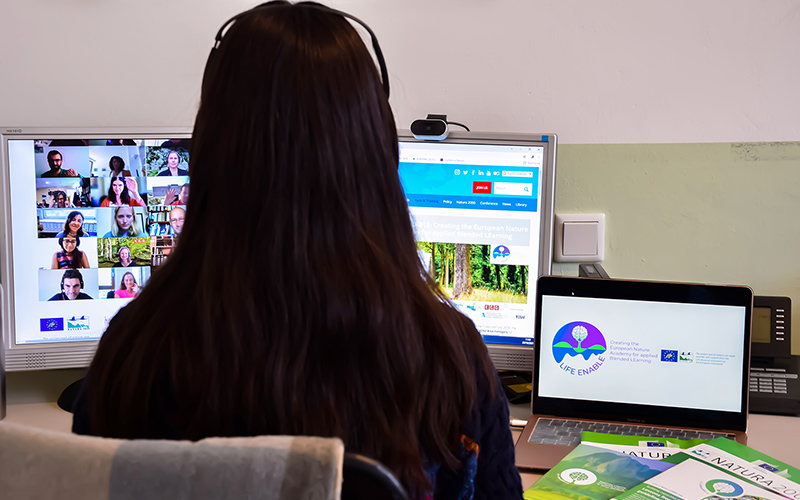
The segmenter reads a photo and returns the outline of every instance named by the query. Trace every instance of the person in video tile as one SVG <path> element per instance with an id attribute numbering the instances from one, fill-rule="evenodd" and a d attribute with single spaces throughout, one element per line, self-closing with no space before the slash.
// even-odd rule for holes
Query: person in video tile
<path id="1" fill-rule="evenodd" d="M 134 275 L 130 272 L 126 272 L 123 276 L 121 281 L 120 288 L 116 290 L 114 294 L 115 298 L 135 298 L 139 291 L 139 286 L 136 281 Z"/>
<path id="2" fill-rule="evenodd" d="M 68 269 L 64 274 L 61 281 L 61 291 L 50 298 L 49 301 L 72 300 L 79 300 L 92 299 L 92 297 L 85 293 L 81 292 L 81 290 L 84 285 L 83 277 L 79 271 L 74 269 Z"/>
<path id="3" fill-rule="evenodd" d="M 170 151 L 167 156 L 167 168 L 156 175 L 161 176 L 185 176 L 189 175 L 188 170 L 177 168 L 180 163 L 180 155 L 175 151 Z"/>
<path id="4" fill-rule="evenodd" d="M 58 241 L 62 249 L 53 255 L 52 264 L 52 269 L 68 269 L 89 268 L 88 258 L 84 252 L 78 249 L 80 245 L 80 238 L 76 236 L 68 235 L 59 238 Z"/>
<path id="5" fill-rule="evenodd" d="M 74 211 L 69 213 L 66 221 L 63 230 L 56 235 L 56 237 L 61 238 L 67 235 L 70 235 L 78 237 L 83 236 L 89 236 L 83 229 L 83 215 L 78 211 Z"/>
<path id="6" fill-rule="evenodd" d="M 178 235 L 181 233 L 185 219 L 185 210 L 180 207 L 174 207 L 170 212 L 169 217 L 169 221 L 172 228 L 174 234 Z"/>
<path id="7" fill-rule="evenodd" d="M 101 202 L 100 207 L 124 206 L 145 206 L 144 201 L 138 193 L 138 187 L 135 179 L 130 177 L 116 176 L 112 178 L 107 197 Z"/>
<path id="8" fill-rule="evenodd" d="M 125 163 L 123 159 L 119 156 L 112 156 L 109 161 L 109 167 L 111 174 L 109 175 L 116 177 L 131 176 L 131 172 L 129 170 L 125 170 Z"/>
<path id="9" fill-rule="evenodd" d="M 129 206 L 120 206 L 115 208 L 114 213 L 111 230 L 104 235 L 103 238 L 122 237 L 133 237 L 145 235 L 138 225 L 133 209 Z"/>
<path id="10" fill-rule="evenodd" d="M 51 150 L 47 156 L 47 160 L 50 168 L 51 169 L 40 176 L 44 178 L 59 177 L 79 177 L 79 174 L 73 169 L 66 169 L 62 168 L 63 156 L 58 150 Z"/>
<path id="11" fill-rule="evenodd" d="M 164 202 L 165 205 L 187 205 L 188 201 L 189 191 L 189 183 L 186 183 L 181 186 L 179 193 L 177 196 L 175 192 L 171 187 L 167 190 L 165 195 Z"/>
<path id="12" fill-rule="evenodd" d="M 70 208 L 70 202 L 67 195 L 65 191 L 57 190 L 50 193 L 53 198 L 52 202 L 50 203 L 49 208 Z"/>
<path id="13" fill-rule="evenodd" d="M 119 260 L 115 263 L 114 263 L 112 267 L 133 267 L 140 266 L 131 258 L 130 249 L 126 246 L 121 246 L 118 251 L 118 256 Z"/>

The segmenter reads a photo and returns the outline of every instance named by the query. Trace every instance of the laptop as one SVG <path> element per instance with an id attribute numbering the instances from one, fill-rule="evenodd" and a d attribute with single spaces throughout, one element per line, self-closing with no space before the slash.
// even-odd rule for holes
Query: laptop
<path id="1" fill-rule="evenodd" d="M 539 279 L 537 288 L 531 416 L 516 445 L 516 466 L 525 468 L 550 469 L 580 442 L 580 428 L 591 424 L 595 431 L 619 434 L 662 435 L 688 439 L 694 437 L 710 439 L 722 435 L 746 445 L 748 406 L 748 384 L 753 294 L 749 287 L 546 276 Z"/>

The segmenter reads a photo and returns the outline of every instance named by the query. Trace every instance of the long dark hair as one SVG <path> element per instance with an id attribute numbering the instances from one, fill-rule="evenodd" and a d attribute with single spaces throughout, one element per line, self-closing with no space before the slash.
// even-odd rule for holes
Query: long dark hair
<path id="1" fill-rule="evenodd" d="M 63 231 L 65 235 L 70 234 L 70 230 L 69 223 L 79 215 L 81 216 L 82 220 L 81 226 L 75 235 L 79 236 L 83 236 L 86 234 L 83 230 L 83 222 L 84 218 L 82 213 L 79 211 L 71 211 L 68 216 L 64 225 Z"/>
<path id="2" fill-rule="evenodd" d="M 471 322 L 441 296 L 420 263 L 405 197 L 398 178 L 398 145 L 394 119 L 371 56 L 354 29 L 342 17 L 309 4 L 279 4 L 249 13 L 233 24 L 207 65 L 191 146 L 192 195 L 178 245 L 166 263 L 151 275 L 148 287 L 118 315 L 103 336 L 86 380 L 92 433 L 125 438 L 179 437 L 195 439 L 211 436 L 275 434 L 340 436 L 348 448 L 383 461 L 416 493 L 431 488 L 425 469 L 426 460 L 457 469 L 462 424 L 476 402 L 476 379 L 493 377 L 484 344 Z M 241 188 L 234 193 L 218 191 L 234 177 Z M 228 218 L 231 205 L 246 216 Z M 165 308 L 164 297 L 181 297 Z"/>
<path id="3" fill-rule="evenodd" d="M 125 181 L 125 177 L 121 176 L 112 176 L 110 182 L 107 197 L 116 205 L 129 205 L 131 200 L 127 185 Z M 118 180 L 122 182 L 123 188 L 122 192 L 120 194 L 120 199 L 117 199 L 116 194 L 113 189 L 113 183 Z"/>
<path id="4" fill-rule="evenodd" d="M 119 156 L 112 156 L 109 161 L 109 167 L 113 175 L 122 175 L 122 173 L 125 167 L 125 163 L 123 159 Z M 115 159 L 119 160 L 120 167 L 118 171 L 116 170 L 115 169 L 113 164 Z"/>

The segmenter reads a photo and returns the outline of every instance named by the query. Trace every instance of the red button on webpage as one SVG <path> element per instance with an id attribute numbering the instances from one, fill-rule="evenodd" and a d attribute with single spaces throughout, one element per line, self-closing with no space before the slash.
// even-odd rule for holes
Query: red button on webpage
<path id="1" fill-rule="evenodd" d="M 491 182 L 473 182 L 473 193 L 486 193 L 491 194 Z"/>

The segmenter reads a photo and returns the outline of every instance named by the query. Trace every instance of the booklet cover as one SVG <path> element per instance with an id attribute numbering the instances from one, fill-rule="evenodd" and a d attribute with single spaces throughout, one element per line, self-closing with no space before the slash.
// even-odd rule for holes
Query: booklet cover
<path id="1" fill-rule="evenodd" d="M 783 463 L 755 450 L 725 438 L 718 438 L 698 445 L 666 458 L 664 462 L 674 463 L 674 467 L 617 496 L 619 500 L 783 500 L 800 500 L 800 470 Z"/>
<path id="2" fill-rule="evenodd" d="M 543 476 L 522 495 L 525 500 L 607 500 L 670 468 L 672 464 L 643 458 L 582 443 L 573 450 L 560 462 Z"/>
<path id="3" fill-rule="evenodd" d="M 688 448 L 707 442 L 707 440 L 702 439 L 682 440 L 674 438 L 619 435 L 584 431 L 580 442 L 595 446 L 645 458 L 656 460 L 661 460 Z"/>

